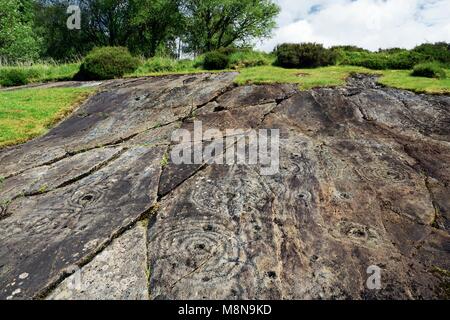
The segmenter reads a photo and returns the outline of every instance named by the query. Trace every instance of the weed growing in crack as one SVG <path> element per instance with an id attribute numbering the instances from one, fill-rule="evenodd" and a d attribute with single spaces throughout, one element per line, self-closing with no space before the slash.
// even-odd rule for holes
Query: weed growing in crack
<path id="1" fill-rule="evenodd" d="M 0 201 L 0 206 L 7 207 L 11 202 L 11 200 L 9 199 L 4 200 Z"/>
<path id="2" fill-rule="evenodd" d="M 41 194 L 45 193 L 47 191 L 48 187 L 45 183 L 44 185 L 43 185 L 38 189 L 38 193 Z"/>
<path id="3" fill-rule="evenodd" d="M 169 156 L 167 152 L 163 155 L 163 156 L 160 163 L 162 168 L 166 167 L 168 165 L 169 161 Z"/>

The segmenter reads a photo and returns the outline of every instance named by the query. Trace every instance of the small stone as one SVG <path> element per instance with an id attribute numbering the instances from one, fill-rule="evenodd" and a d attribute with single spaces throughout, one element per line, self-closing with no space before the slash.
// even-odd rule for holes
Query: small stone
<path id="1" fill-rule="evenodd" d="M 23 273 L 19 275 L 19 279 L 23 280 L 27 278 L 29 275 L 28 273 Z"/>
<path id="2" fill-rule="evenodd" d="M 14 296 L 21 293 L 21 289 L 16 289 L 16 290 L 12 292 L 13 297 Z"/>

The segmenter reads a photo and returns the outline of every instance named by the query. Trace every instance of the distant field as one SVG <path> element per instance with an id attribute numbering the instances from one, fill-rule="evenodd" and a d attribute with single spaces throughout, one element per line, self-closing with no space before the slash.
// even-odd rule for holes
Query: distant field
<path id="1" fill-rule="evenodd" d="M 35 89 L 28 89 L 0 92 L 0 147 L 21 143 L 26 141 L 34 137 L 44 134 L 50 127 L 69 113 L 94 90 L 90 88 L 63 88 L 41 89 Z"/>

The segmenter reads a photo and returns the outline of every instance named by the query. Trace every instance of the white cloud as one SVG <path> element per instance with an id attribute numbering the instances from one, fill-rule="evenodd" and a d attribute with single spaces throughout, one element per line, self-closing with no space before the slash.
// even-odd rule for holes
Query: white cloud
<path id="1" fill-rule="evenodd" d="M 285 42 L 318 42 L 328 46 L 346 44 L 356 45 L 372 50 L 380 48 L 397 47 L 411 48 L 420 43 L 429 42 L 445 41 L 450 42 L 450 0 L 307 0 L 303 1 L 293 0 L 278 0 L 282 10 L 278 20 L 278 27 L 274 32 L 274 37 L 259 44 L 258 48 L 269 52 L 278 44 Z"/>

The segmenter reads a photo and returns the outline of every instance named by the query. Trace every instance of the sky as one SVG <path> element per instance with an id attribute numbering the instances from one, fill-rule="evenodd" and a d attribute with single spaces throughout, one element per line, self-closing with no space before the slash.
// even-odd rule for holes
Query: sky
<path id="1" fill-rule="evenodd" d="M 334 45 L 354 45 L 371 50 L 382 48 L 400 47 L 409 49 L 421 43 L 443 41 L 450 42 L 450 0 L 274 0 L 281 6 L 281 12 L 277 19 L 277 28 L 273 33 L 273 37 L 262 41 L 257 44 L 259 50 L 270 51 L 278 44 L 286 42 L 316 42 L 321 43 L 328 47 Z"/>

